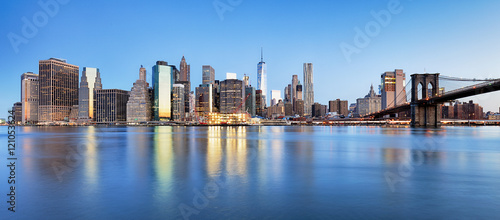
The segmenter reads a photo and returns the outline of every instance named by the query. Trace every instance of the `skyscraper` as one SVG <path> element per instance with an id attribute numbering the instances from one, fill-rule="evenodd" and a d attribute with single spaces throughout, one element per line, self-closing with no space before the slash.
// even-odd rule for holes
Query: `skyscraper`
<path id="1" fill-rule="evenodd" d="M 213 92 L 214 92 L 213 84 L 202 84 L 198 87 L 196 87 L 195 106 L 195 111 L 198 116 L 204 116 L 208 115 L 207 113 L 215 112 L 214 111 L 214 96 Z"/>
<path id="2" fill-rule="evenodd" d="M 267 90 L 267 65 L 263 60 L 263 52 L 261 48 L 261 61 L 258 63 L 257 68 L 258 73 L 257 74 L 258 81 L 257 86 L 257 90 L 262 90 L 262 95 L 264 100 L 264 104 L 266 104 Z"/>
<path id="3" fill-rule="evenodd" d="M 190 65 L 187 64 L 184 55 L 181 60 L 179 68 L 180 70 L 180 79 L 174 83 L 185 85 L 184 86 L 184 104 L 185 108 L 184 111 L 185 113 L 189 113 L 189 95 L 191 91 L 190 72 Z"/>
<path id="4" fill-rule="evenodd" d="M 185 97 L 184 93 L 185 89 L 183 84 L 173 84 L 172 95 L 172 120 L 175 121 L 182 121 L 185 117 L 185 102 L 184 97 Z"/>
<path id="5" fill-rule="evenodd" d="M 298 80 L 298 75 L 293 75 L 292 78 L 292 82 L 291 101 L 291 102 L 293 106 L 297 98 L 296 89 L 297 86 L 299 81 Z"/>
<path id="6" fill-rule="evenodd" d="M 302 98 L 302 86 L 300 83 L 300 81 L 299 80 L 295 90 L 295 95 L 296 93 L 295 100 L 293 105 L 293 109 L 295 113 L 301 116 L 303 116 L 304 112 L 304 102 Z M 300 105 L 296 104 L 300 101 Z"/>
<path id="7" fill-rule="evenodd" d="M 75 65 L 69 64 L 63 59 L 51 58 L 47 60 L 39 60 L 39 109 L 38 113 L 40 122 L 50 122 L 68 120 L 72 106 L 78 104 L 78 85 L 79 67 Z"/>
<path id="8" fill-rule="evenodd" d="M 202 84 L 213 84 L 215 80 L 215 72 L 214 68 L 213 68 L 209 65 L 203 65 L 202 68 Z"/>
<path id="9" fill-rule="evenodd" d="M 313 64 L 311 63 L 304 63 L 303 73 L 304 75 L 304 115 L 309 116 L 307 115 L 311 116 L 312 114 L 312 106 L 314 103 L 314 99 L 313 78 Z"/>
<path id="10" fill-rule="evenodd" d="M 245 108 L 246 112 L 252 116 L 255 116 L 256 114 L 256 91 L 254 87 L 248 86 L 249 87 L 245 87 L 245 96 L 244 94 L 245 102 Z"/>
<path id="11" fill-rule="evenodd" d="M 154 120 L 156 121 L 171 120 L 171 97 L 172 85 L 174 81 L 174 76 L 179 72 L 175 66 L 169 65 L 164 61 L 157 61 L 155 66 L 153 66 L 153 78 L 154 101 L 153 105 L 154 115 Z"/>
<path id="12" fill-rule="evenodd" d="M 406 102 L 406 92 L 405 88 L 406 84 L 405 78 L 405 74 L 402 69 L 397 69 L 393 72 L 389 71 L 382 74 L 381 77 L 381 93 L 382 99 L 381 108 L 384 109 L 400 105 Z"/>
<path id="13" fill-rule="evenodd" d="M 22 117 L 21 122 L 24 124 L 34 124 L 38 122 L 38 113 L 39 91 L 39 86 L 38 75 L 31 72 L 28 72 L 21 75 L 21 103 L 22 107 L 21 112 Z"/>
<path id="14" fill-rule="evenodd" d="M 96 68 L 84 67 L 82 73 L 79 92 L 78 113 L 78 120 L 82 122 L 86 122 L 94 120 L 94 111 L 95 113 L 94 104 L 94 100 L 95 90 L 102 89 L 102 86 L 99 69 Z"/>
<path id="15" fill-rule="evenodd" d="M 243 96 L 245 92 L 243 85 L 243 81 L 236 79 L 226 79 L 220 83 L 221 88 L 220 93 L 220 112 L 224 114 L 235 113 L 239 113 L 245 110 L 245 104 L 243 101 Z"/>
<path id="16" fill-rule="evenodd" d="M 141 65 L 139 73 L 139 78 L 133 85 L 131 89 L 130 95 L 129 99 L 127 103 L 127 122 L 132 123 L 137 123 L 150 121 L 152 117 L 151 107 L 152 107 L 150 94 L 149 89 L 149 84 L 146 80 L 146 69 Z"/>
<path id="17" fill-rule="evenodd" d="M 125 122 L 127 119 L 127 104 L 129 97 L 129 92 L 124 90 L 116 89 L 101 89 L 96 91 L 96 104 L 95 108 L 96 110 L 96 114 L 95 118 L 97 122 L 109 122 L 107 123 Z"/>

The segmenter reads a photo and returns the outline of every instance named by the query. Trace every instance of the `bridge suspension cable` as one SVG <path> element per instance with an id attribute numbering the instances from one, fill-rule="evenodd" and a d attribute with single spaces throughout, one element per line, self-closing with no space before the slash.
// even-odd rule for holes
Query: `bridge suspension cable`
<path id="1" fill-rule="evenodd" d="M 492 79 L 494 78 L 488 79 L 489 78 L 484 79 L 468 78 L 457 77 L 453 77 L 441 75 L 439 77 L 440 80 L 458 81 L 474 81 L 472 82 L 479 81 L 499 81 L 500 79 Z"/>

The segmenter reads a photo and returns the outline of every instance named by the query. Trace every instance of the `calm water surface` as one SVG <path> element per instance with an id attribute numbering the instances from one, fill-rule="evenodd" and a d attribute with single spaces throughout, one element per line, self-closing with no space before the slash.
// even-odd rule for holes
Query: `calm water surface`
<path id="1" fill-rule="evenodd" d="M 438 129 L 386 128 L 376 127 L 101 127 L 19 127 L 17 131 L 17 152 L 20 156 L 17 164 L 17 211 L 14 216 L 7 213 L 6 196 L 1 197 L 1 219 L 182 219 L 186 216 L 190 219 L 400 219 L 500 219 L 500 127 L 446 127 Z M 8 171 L 4 161 L 0 168 L 1 194 L 6 195 Z M 7 127 L 0 127 L 1 137 L 6 149 Z M 1 150 L 2 162 L 7 157 L 6 150 Z"/>

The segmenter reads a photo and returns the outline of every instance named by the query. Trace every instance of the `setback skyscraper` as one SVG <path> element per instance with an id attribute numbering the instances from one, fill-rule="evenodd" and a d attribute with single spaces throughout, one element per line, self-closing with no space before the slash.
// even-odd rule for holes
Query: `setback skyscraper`
<path id="1" fill-rule="evenodd" d="M 39 60 L 39 109 L 38 113 L 40 122 L 50 122 L 68 120 L 72 106 L 78 104 L 78 87 L 79 67 L 75 65 L 69 64 L 63 59 L 51 58 L 47 60 Z"/>
<path id="2" fill-rule="evenodd" d="M 181 60 L 179 69 L 180 73 L 180 77 L 178 81 L 174 82 L 177 84 L 183 84 L 184 86 L 184 107 L 184 111 L 185 113 L 189 113 L 189 95 L 191 91 L 190 72 L 190 65 L 187 64 L 184 55 Z M 183 118 L 186 116 L 182 116 Z"/>
<path id="3" fill-rule="evenodd" d="M 139 79 L 134 83 L 130 93 L 129 99 L 127 103 L 127 123 L 137 123 L 146 122 L 151 120 L 152 116 L 151 107 L 152 109 L 151 99 L 151 95 L 149 87 L 149 83 L 147 83 L 146 78 L 146 69 L 141 66 L 139 73 Z"/>
<path id="4" fill-rule="evenodd" d="M 39 86 L 38 75 L 31 72 L 22 74 L 21 79 L 21 97 L 22 111 L 21 109 L 22 116 L 21 120 L 22 124 L 34 124 L 38 122 L 38 113 L 39 91 Z"/>
<path id="5" fill-rule="evenodd" d="M 95 111 L 94 107 L 95 101 L 94 103 L 95 90 L 102 89 L 102 86 L 99 69 L 96 68 L 84 67 L 82 73 L 79 91 L 78 114 L 78 120 L 81 122 L 86 122 L 93 121 Z"/>
<path id="6" fill-rule="evenodd" d="M 303 73 L 304 77 L 304 115 L 307 116 L 312 116 L 312 106 L 314 103 L 314 99 L 313 78 L 313 64 L 311 63 L 304 63 Z"/>

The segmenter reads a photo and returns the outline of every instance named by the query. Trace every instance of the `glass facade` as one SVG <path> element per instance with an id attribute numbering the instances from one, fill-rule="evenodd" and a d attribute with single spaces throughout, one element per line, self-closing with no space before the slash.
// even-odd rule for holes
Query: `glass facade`
<path id="1" fill-rule="evenodd" d="M 75 65 L 69 64 L 64 60 L 52 58 L 48 60 L 39 60 L 39 122 L 50 122 L 68 120 L 72 106 L 78 104 L 78 85 L 79 67 Z"/>
<path id="2" fill-rule="evenodd" d="M 153 106 L 154 114 L 154 120 L 156 121 L 171 120 L 171 96 L 174 73 L 175 74 L 179 72 L 175 66 L 171 66 L 166 63 L 168 62 L 161 61 L 157 61 L 156 65 L 153 68 L 153 77 L 154 103 L 154 108 Z"/>
<path id="3" fill-rule="evenodd" d="M 264 100 L 264 104 L 266 104 L 267 88 L 267 64 L 264 62 L 262 61 L 258 63 L 257 70 L 258 71 L 257 76 L 257 88 L 258 90 L 262 90 L 262 97 Z"/>
<path id="4" fill-rule="evenodd" d="M 209 65 L 203 65 L 202 68 L 202 83 L 205 84 L 213 84 L 215 80 L 215 72 L 214 68 L 213 68 Z"/>

